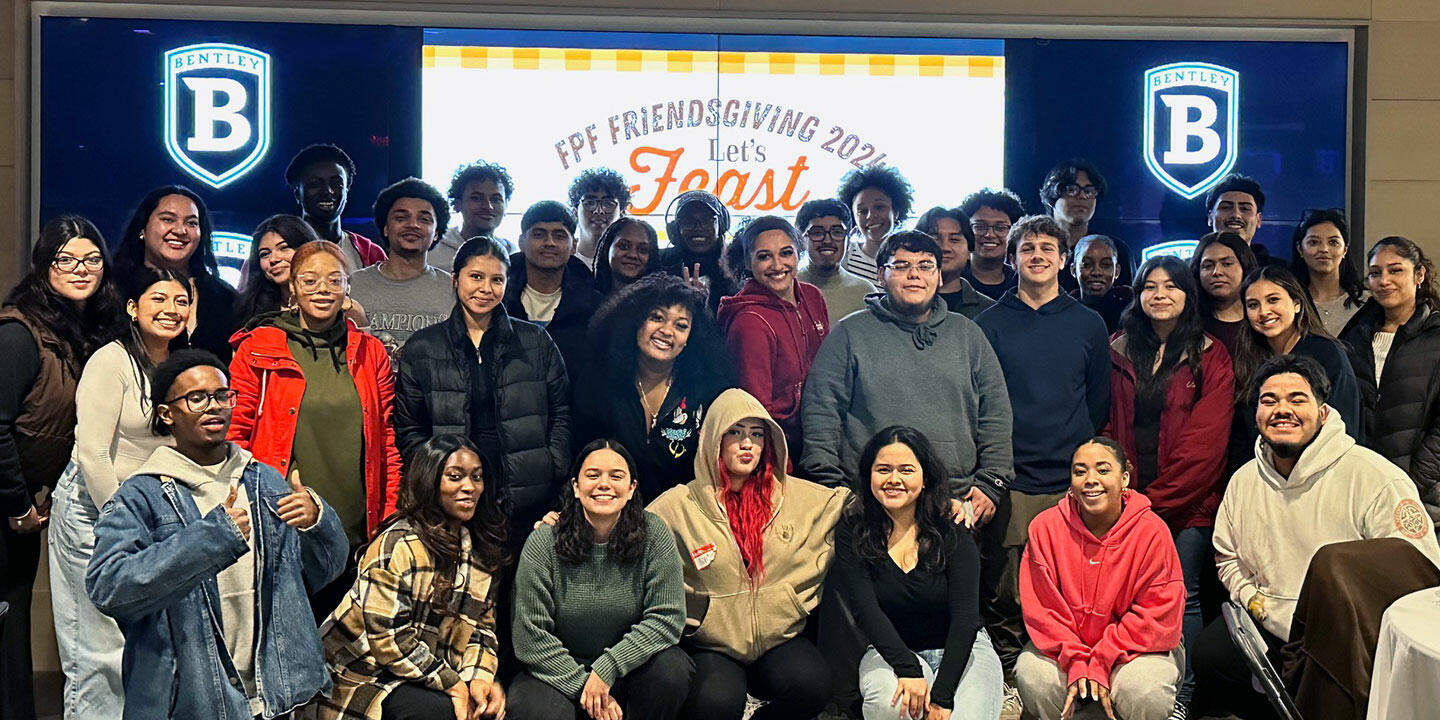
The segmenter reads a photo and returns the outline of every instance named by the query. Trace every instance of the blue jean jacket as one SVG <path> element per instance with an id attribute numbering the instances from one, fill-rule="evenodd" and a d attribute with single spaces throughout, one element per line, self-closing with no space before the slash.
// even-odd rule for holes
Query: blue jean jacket
<path id="1" fill-rule="evenodd" d="M 116 619 L 126 638 L 123 661 L 124 720 L 183 719 L 251 720 L 254 716 L 223 640 L 217 574 L 250 549 L 222 504 L 202 517 L 191 494 L 174 480 L 139 474 L 126 481 L 102 512 L 95 529 L 95 550 L 85 578 L 88 595 L 100 610 Z M 332 687 L 306 591 L 318 590 L 342 573 L 349 544 L 336 513 L 324 504 L 318 526 L 301 533 L 280 520 L 276 503 L 291 490 L 276 470 L 252 460 L 240 479 L 252 501 L 250 515 L 257 555 L 255 677 L 264 719 L 282 715 Z"/>

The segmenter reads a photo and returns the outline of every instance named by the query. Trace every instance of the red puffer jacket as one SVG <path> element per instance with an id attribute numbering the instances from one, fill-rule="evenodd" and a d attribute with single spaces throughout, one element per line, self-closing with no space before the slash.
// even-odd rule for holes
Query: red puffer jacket
<path id="1" fill-rule="evenodd" d="M 290 351 L 285 331 L 269 324 L 234 334 L 230 343 L 237 348 L 230 365 L 231 388 L 239 392 L 227 438 L 250 451 L 256 459 L 288 475 L 298 412 L 305 390 L 305 378 Z M 362 408 L 367 532 L 373 534 L 383 519 L 394 512 L 401 479 L 401 459 L 396 447 L 393 424 L 394 388 L 390 361 L 383 343 L 347 320 L 346 362 L 358 393 Z"/>

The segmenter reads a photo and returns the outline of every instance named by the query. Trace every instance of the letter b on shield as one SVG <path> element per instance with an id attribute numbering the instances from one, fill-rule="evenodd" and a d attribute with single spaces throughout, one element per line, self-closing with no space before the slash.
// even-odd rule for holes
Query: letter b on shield
<path id="1" fill-rule="evenodd" d="M 257 50 L 225 43 L 208 43 L 172 49 L 165 54 L 165 145 L 172 159 L 188 173 L 216 189 L 238 178 L 258 163 L 268 149 L 270 138 L 270 55 Z"/>
<path id="2" fill-rule="evenodd" d="M 1144 105 L 1144 154 L 1146 163 L 1154 176 L 1169 188 L 1187 199 L 1196 197 L 1211 187 L 1233 168 L 1238 154 L 1239 96 L 1239 76 L 1234 70 L 1207 63 L 1185 62 L 1155 67 L 1145 72 Z"/>

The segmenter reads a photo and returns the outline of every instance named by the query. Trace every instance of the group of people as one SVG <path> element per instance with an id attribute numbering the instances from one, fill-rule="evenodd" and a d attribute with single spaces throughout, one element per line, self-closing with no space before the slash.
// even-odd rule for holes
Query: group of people
<path id="1" fill-rule="evenodd" d="M 50 588 L 71 718 L 742 718 L 809 718 L 831 705 L 871 718 L 996 718 L 1007 707 L 1052 720 L 1092 704 L 1109 718 L 1180 719 L 1201 708 L 1270 716 L 1210 600 L 1230 600 L 1251 613 L 1275 652 L 1288 641 L 1310 560 L 1327 543 L 1392 537 L 1440 565 L 1433 523 L 1440 518 L 1440 297 L 1432 263 L 1411 239 L 1387 236 L 1368 249 L 1363 282 L 1352 261 L 1343 213 L 1311 211 L 1297 225 L 1288 268 L 1253 242 L 1266 199 L 1255 180 L 1232 174 L 1207 195 L 1210 228 L 1189 259 L 1156 256 L 1135 267 L 1130 247 L 1088 227 L 1107 186 L 1097 167 L 1075 159 L 1052 169 L 1039 192 L 1048 212 L 1028 215 L 1013 191 L 986 189 L 923 213 L 908 230 L 914 192 L 893 167 L 852 170 L 832 198 L 806 202 L 794 219 L 762 215 L 732 231 L 725 204 L 704 190 L 681 193 L 666 212 L 666 249 L 649 223 L 626 214 L 630 189 L 618 171 L 582 171 L 564 201 L 540 201 L 524 211 L 517 248 L 495 235 L 515 186 L 503 167 L 481 161 L 458 168 L 447 194 L 413 177 L 384 188 L 372 206 L 379 243 L 340 227 L 356 167 L 339 147 L 319 144 L 300 151 L 285 173 L 301 212 L 268 218 L 256 229 L 238 295 L 217 278 L 205 202 L 180 185 L 149 192 L 113 248 L 91 222 L 71 214 L 47 222 L 0 316 L 0 498 L 7 519 L 0 558 L 0 709 L 6 718 L 31 718 L 29 612 L 42 528 L 50 527 Z"/>

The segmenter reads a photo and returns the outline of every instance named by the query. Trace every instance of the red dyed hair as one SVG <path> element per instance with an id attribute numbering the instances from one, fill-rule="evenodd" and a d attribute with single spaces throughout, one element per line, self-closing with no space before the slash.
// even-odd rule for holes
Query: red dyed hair
<path id="1" fill-rule="evenodd" d="M 752 582 L 759 582 L 764 573 L 763 546 L 763 533 L 771 518 L 774 471 L 770 429 L 767 425 L 764 451 L 759 464 L 747 482 L 737 491 L 731 491 L 728 471 L 722 458 L 718 460 L 720 491 L 730 527 L 739 547 L 742 559 Z"/>

